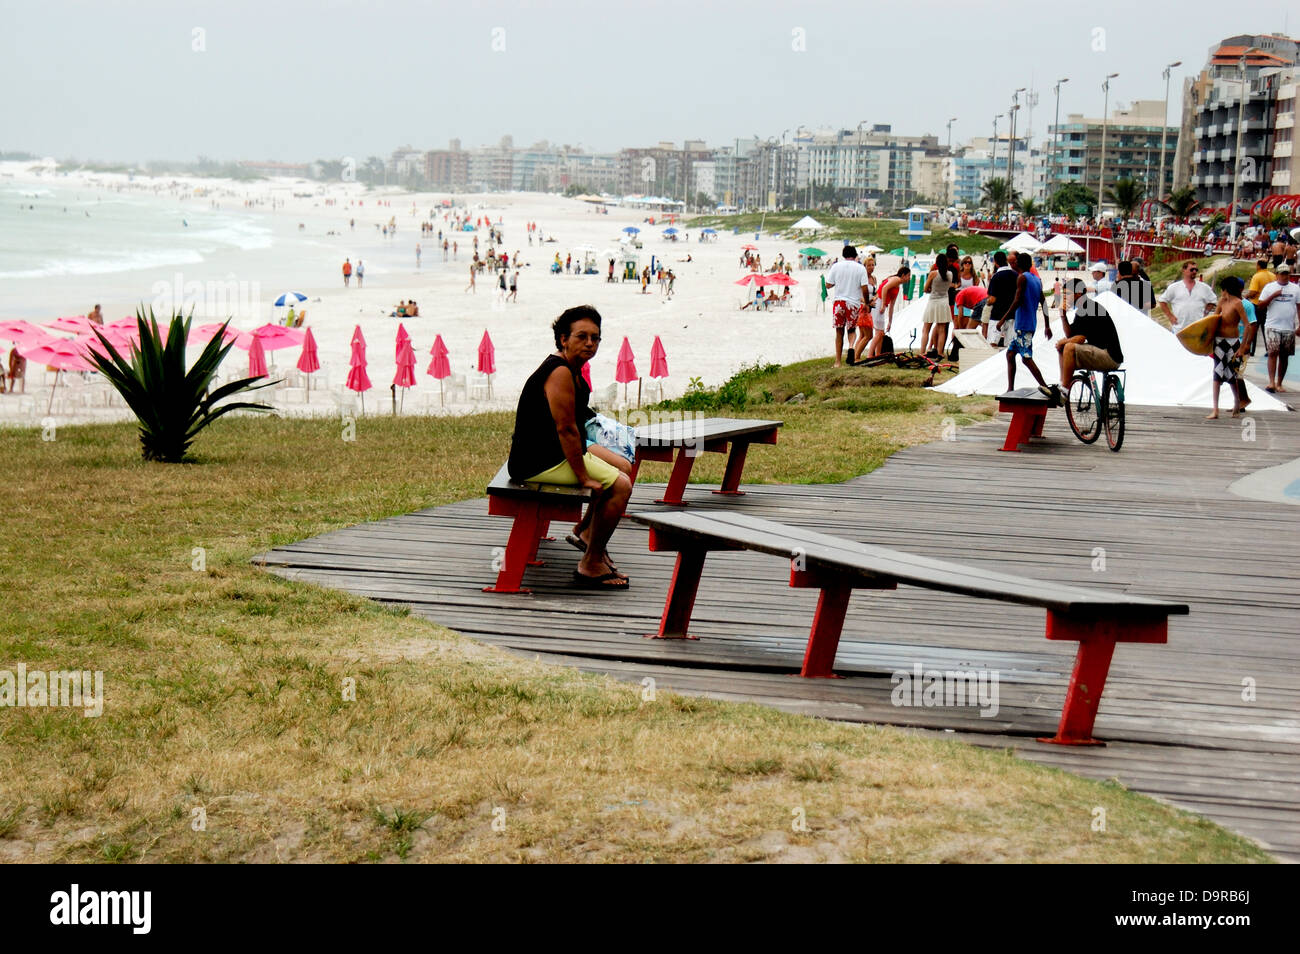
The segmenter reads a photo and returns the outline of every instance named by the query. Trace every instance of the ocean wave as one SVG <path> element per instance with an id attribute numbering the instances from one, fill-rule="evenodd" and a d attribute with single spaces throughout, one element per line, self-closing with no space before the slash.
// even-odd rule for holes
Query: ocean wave
<path id="1" fill-rule="evenodd" d="M 139 252 L 113 258 L 95 259 L 59 259 L 35 268 L 0 273 L 0 279 L 40 278 L 107 274 L 167 266 L 203 263 L 204 259 L 200 253 L 192 250 L 170 249 Z"/>

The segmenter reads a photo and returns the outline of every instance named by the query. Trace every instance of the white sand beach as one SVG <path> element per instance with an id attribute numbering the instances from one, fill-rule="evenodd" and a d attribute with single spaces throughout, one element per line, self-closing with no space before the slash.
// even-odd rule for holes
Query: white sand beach
<path id="1" fill-rule="evenodd" d="M 347 374 L 350 336 L 359 324 L 367 340 L 368 373 L 375 388 L 366 394 L 366 412 L 390 412 L 398 319 L 388 316 L 400 300 L 416 299 L 421 315 L 403 321 L 416 350 L 420 383 L 405 395 L 404 413 L 466 413 L 490 407 L 512 408 L 522 383 L 553 345 L 549 324 L 565 307 L 591 303 L 604 316 L 604 343 L 591 368 L 597 393 L 613 382 L 617 353 L 626 335 L 634 351 L 646 401 L 659 390 L 648 378 L 651 345 L 657 334 L 665 346 L 670 373 L 663 392 L 680 395 L 696 376 L 707 386 L 718 385 L 742 366 L 756 361 L 785 363 L 829 354 L 833 340 L 829 310 L 818 311 L 819 272 L 797 270 L 792 306 L 758 313 L 738 310 L 749 290 L 736 285 L 742 244 L 755 243 L 766 264 L 782 253 L 792 261 L 805 241 L 724 232 L 712 243 L 699 243 L 697 229 L 681 228 L 688 241 L 669 242 L 646 218 L 654 214 L 615 208 L 601 215 L 588 203 L 547 194 L 523 193 L 454 196 L 365 189 L 357 184 L 264 179 L 255 183 L 81 172 L 66 174 L 25 163 L 0 163 L 4 199 L 29 202 L 31 217 L 72 193 L 102 217 L 103 200 L 155 202 L 179 236 L 204 214 L 235 216 L 219 225 L 244 245 L 176 249 L 176 259 L 138 268 L 64 269 L 56 261 L 6 278 L 0 317 L 42 323 L 55 317 L 83 314 L 97 301 L 110 321 L 132 313 L 141 302 L 186 297 L 188 289 L 239 286 L 241 296 L 204 294 L 194 301 L 196 326 L 237 312 L 233 324 L 247 331 L 284 314 L 271 303 L 285 291 L 302 292 L 322 365 L 308 405 L 296 391 L 276 395 L 276 404 L 291 413 L 336 413 Z M 597 255 L 600 275 L 550 274 L 551 261 L 582 245 L 615 250 L 626 226 L 641 228 L 640 265 L 662 257 L 677 275 L 671 300 L 653 282 L 647 295 L 634 282 L 606 282 L 607 256 Z M 490 273 L 480 274 L 476 293 L 465 292 L 475 233 L 486 252 L 485 232 L 450 234 L 452 211 L 441 206 L 444 198 L 502 225 L 505 250 L 523 260 L 517 303 L 500 301 Z M 435 334 L 442 334 L 455 375 L 464 374 L 471 394 L 449 395 L 445 409 L 439 402 L 439 385 L 426 371 Z M 497 368 L 490 401 L 473 388 L 477 348 L 485 330 L 495 343 Z M 47 403 L 7 396 L 0 403 L 0 420 L 36 423 Z M 58 403 L 60 421 L 103 419 L 125 411 L 73 404 Z M 445 263 L 436 236 L 421 235 L 422 221 L 430 221 L 460 245 L 456 258 Z M 345 258 L 366 263 L 364 286 L 344 288 L 340 271 Z M 28 370 L 27 394 L 47 394 L 52 378 L 39 366 Z M 293 367 L 299 356 L 296 347 L 271 354 L 273 377 Z M 246 353 L 235 349 L 227 359 L 228 374 L 246 369 Z M 528 221 L 555 243 L 528 245 Z M 385 238 L 379 229 L 392 219 L 397 225 L 395 237 Z M 896 267 L 885 255 L 880 270 Z M 418 269 L 415 244 L 424 250 Z M 627 396 L 636 403 L 635 382 Z"/>

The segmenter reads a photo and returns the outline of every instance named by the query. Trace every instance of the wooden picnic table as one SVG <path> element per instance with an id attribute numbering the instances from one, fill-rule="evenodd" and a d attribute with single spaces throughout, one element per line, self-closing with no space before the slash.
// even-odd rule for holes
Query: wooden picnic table
<path id="1" fill-rule="evenodd" d="M 730 452 L 721 485 L 714 493 L 729 495 L 744 494 L 738 488 L 750 444 L 775 444 L 781 421 L 721 418 L 697 418 L 641 426 L 635 429 L 637 444 L 637 459 L 633 474 L 634 480 L 642 460 L 674 461 L 674 449 L 677 454 L 664 497 L 655 502 L 663 504 L 684 505 L 683 494 L 696 457 L 702 452 Z"/>

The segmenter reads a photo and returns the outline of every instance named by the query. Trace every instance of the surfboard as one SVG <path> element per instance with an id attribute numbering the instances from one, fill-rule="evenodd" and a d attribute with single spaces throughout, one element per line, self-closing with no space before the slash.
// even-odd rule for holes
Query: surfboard
<path id="1" fill-rule="evenodd" d="M 1190 324 L 1176 333 L 1178 339 L 1185 349 L 1194 354 L 1208 356 L 1213 353 L 1214 333 L 1218 324 L 1219 316 L 1216 312 Z"/>

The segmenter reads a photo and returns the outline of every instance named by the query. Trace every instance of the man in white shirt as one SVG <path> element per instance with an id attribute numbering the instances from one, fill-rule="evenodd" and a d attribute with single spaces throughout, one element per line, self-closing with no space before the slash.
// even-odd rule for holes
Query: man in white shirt
<path id="1" fill-rule="evenodd" d="M 833 290 L 832 312 L 835 332 L 835 368 L 841 367 L 843 362 L 844 339 L 846 325 L 855 334 L 859 312 L 869 295 L 867 287 L 867 275 L 865 267 L 857 261 L 857 251 L 853 245 L 845 245 L 841 259 L 828 270 L 826 285 L 829 290 Z"/>
<path id="2" fill-rule="evenodd" d="M 1284 392 L 1283 381 L 1287 371 L 1290 356 L 1294 355 L 1296 332 L 1300 319 L 1300 292 L 1296 283 L 1291 280 L 1291 267 L 1284 262 L 1275 268 L 1276 280 L 1266 285 L 1260 293 L 1256 309 L 1266 309 L 1264 328 L 1269 384 L 1266 389 L 1270 392 Z"/>
<path id="3" fill-rule="evenodd" d="M 1159 309 L 1170 322 L 1171 330 L 1175 333 L 1212 312 L 1217 304 L 1217 297 L 1209 286 L 1198 279 L 1199 268 L 1192 260 L 1183 263 L 1180 279 L 1168 286 L 1157 302 Z"/>
<path id="4" fill-rule="evenodd" d="M 1107 266 L 1101 262 L 1095 262 L 1090 269 L 1093 281 L 1093 295 L 1099 295 L 1105 292 L 1114 290 L 1114 285 L 1107 277 Z"/>

